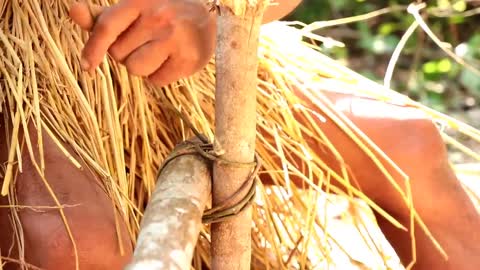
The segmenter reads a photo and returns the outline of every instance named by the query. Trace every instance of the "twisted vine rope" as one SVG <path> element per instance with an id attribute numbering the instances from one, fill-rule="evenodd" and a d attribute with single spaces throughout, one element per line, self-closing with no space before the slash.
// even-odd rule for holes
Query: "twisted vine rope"
<path id="1" fill-rule="evenodd" d="M 167 165 L 172 161 L 184 155 L 197 155 L 203 158 L 210 164 L 210 168 L 213 168 L 213 163 L 216 162 L 226 166 L 237 167 L 253 167 L 252 171 L 241 186 L 232 196 L 210 209 L 205 210 L 202 219 L 202 223 L 207 224 L 221 222 L 235 216 L 251 205 L 255 198 L 258 179 L 257 175 L 261 165 L 260 158 L 256 152 L 253 162 L 244 163 L 227 160 L 221 157 L 221 154 L 215 152 L 213 144 L 209 141 L 207 137 L 200 133 L 198 131 L 186 117 L 182 115 L 179 111 L 175 110 L 176 112 L 193 132 L 196 136 L 192 139 L 186 140 L 178 144 L 163 162 L 157 174 L 157 179 Z M 239 195 L 244 193 L 246 194 L 242 197 Z"/>

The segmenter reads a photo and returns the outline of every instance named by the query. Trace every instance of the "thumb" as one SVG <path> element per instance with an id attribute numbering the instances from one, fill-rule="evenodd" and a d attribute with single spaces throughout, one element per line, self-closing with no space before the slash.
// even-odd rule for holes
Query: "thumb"
<path id="1" fill-rule="evenodd" d="M 70 9 L 69 14 L 72 20 L 83 29 L 88 31 L 92 29 L 94 25 L 96 19 L 106 8 L 98 5 L 90 5 L 85 2 L 77 2 L 72 5 Z"/>

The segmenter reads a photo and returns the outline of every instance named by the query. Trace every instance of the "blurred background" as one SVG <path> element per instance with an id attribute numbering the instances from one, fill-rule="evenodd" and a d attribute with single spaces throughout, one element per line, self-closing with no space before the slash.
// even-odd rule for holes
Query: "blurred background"
<path id="1" fill-rule="evenodd" d="M 439 111 L 446 113 L 479 128 L 480 124 L 480 73 L 477 68 L 480 64 L 480 1 L 464 0 L 436 0 L 434 1 L 413 1 L 417 3 L 423 3 L 427 6 L 419 11 L 422 18 L 436 37 L 441 41 L 443 46 L 465 61 L 470 68 L 458 63 L 450 57 L 418 26 L 403 48 L 396 64 L 391 83 L 392 88 Z M 346 66 L 382 84 L 388 63 L 396 46 L 415 19 L 406 9 L 412 1 L 393 0 L 388 1 L 346 0 L 303 0 L 303 4 L 285 19 L 300 21 L 308 24 L 317 21 L 328 21 L 366 14 L 371 16 L 359 17 L 356 22 L 346 23 L 335 21 L 332 26 L 318 28 L 315 33 L 345 43 L 344 47 L 333 46 L 327 43 L 318 43 L 324 53 L 343 62 Z"/>

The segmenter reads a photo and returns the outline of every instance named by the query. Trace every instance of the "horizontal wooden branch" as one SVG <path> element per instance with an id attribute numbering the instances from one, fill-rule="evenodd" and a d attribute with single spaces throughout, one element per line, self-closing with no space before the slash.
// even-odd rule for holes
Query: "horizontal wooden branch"
<path id="1" fill-rule="evenodd" d="M 211 173 L 207 162 L 199 156 L 191 155 L 178 156 L 167 164 L 159 176 L 155 190 L 145 212 L 136 246 L 132 263 L 127 266 L 125 270 L 134 270 L 147 269 L 151 270 L 162 269 L 191 269 L 191 263 L 194 250 L 202 224 L 201 220 L 207 201 L 210 197 L 211 187 Z"/>

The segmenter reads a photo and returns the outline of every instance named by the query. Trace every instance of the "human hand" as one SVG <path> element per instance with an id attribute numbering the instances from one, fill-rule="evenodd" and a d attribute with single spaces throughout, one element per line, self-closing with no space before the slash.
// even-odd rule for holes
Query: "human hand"
<path id="1" fill-rule="evenodd" d="M 120 0 L 116 5 L 104 8 L 96 6 L 91 7 L 82 1 L 71 6 L 70 15 L 72 20 L 85 30 L 92 32 L 82 52 L 81 65 L 84 70 L 92 71 L 100 64 L 107 51 L 113 59 L 125 65 L 129 73 L 139 76 L 146 77 L 156 85 L 163 86 L 193 74 L 205 66 L 212 56 L 215 48 L 215 37 L 216 27 L 214 18 L 203 0 Z"/>

